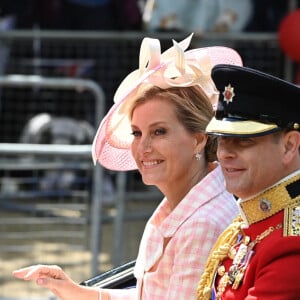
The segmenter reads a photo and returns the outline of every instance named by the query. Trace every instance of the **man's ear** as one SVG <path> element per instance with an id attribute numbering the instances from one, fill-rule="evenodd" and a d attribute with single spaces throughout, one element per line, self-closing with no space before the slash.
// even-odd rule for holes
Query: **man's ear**
<path id="1" fill-rule="evenodd" d="M 284 151 L 285 149 L 284 158 L 284 162 L 287 163 L 288 163 L 294 159 L 295 159 L 295 157 L 299 156 L 300 140 L 300 132 L 295 130 L 293 130 L 286 133 L 283 138 L 284 140 Z"/>

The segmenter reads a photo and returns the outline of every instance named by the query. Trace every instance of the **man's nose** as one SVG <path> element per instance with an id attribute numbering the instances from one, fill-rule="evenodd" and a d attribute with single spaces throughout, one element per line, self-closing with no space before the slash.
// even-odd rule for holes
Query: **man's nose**
<path id="1" fill-rule="evenodd" d="M 227 158 L 233 157 L 235 152 L 234 151 L 233 143 L 228 139 L 224 138 L 220 138 L 218 141 L 217 154 L 218 160 L 223 160 Z"/>

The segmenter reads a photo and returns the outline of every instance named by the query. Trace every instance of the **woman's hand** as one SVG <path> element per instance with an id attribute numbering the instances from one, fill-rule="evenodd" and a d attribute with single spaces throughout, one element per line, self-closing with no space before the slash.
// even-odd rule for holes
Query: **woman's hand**
<path id="1" fill-rule="evenodd" d="M 99 290 L 82 286 L 81 286 L 76 283 L 69 277 L 66 274 L 59 266 L 53 265 L 34 265 L 13 271 L 13 276 L 20 279 L 27 280 L 34 280 L 38 285 L 49 289 L 58 297 L 62 300 L 70 299 L 74 300 L 87 298 L 95 300 L 99 298 Z"/>

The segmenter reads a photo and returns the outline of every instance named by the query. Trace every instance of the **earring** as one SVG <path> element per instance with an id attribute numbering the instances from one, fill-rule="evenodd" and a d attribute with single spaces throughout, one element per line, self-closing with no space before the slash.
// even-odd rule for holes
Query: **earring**
<path id="1" fill-rule="evenodd" d="M 199 160 L 201 159 L 202 155 L 200 152 L 198 152 L 195 154 L 196 160 L 200 161 Z"/>

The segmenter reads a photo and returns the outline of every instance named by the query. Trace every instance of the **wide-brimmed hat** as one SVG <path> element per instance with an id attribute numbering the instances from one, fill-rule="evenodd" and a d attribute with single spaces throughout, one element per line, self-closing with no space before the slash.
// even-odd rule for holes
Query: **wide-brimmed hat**
<path id="1" fill-rule="evenodd" d="M 222 63 L 238 65 L 242 65 L 242 61 L 238 53 L 233 49 L 219 46 L 194 49 L 184 52 L 189 47 L 192 36 L 191 35 L 179 43 L 173 41 L 172 47 L 162 53 L 159 40 L 151 38 L 144 38 L 140 47 L 139 68 L 128 75 L 121 83 L 114 96 L 114 104 L 101 122 L 93 142 L 92 153 L 94 164 L 97 160 L 101 165 L 108 169 L 113 170 L 125 171 L 138 169 L 131 153 L 131 145 L 133 137 L 130 122 L 130 107 L 141 91 L 152 86 L 158 86 L 162 88 L 177 87 L 183 87 L 199 85 L 212 101 L 212 104 L 217 102 L 218 96 L 218 92 L 211 78 L 211 69 L 216 65 Z"/>
<path id="2" fill-rule="evenodd" d="M 216 115 L 207 126 L 206 131 L 209 134 L 225 136 L 250 137 L 266 135 L 280 130 L 284 128 L 299 130 L 300 126 L 300 115 L 299 111 L 300 97 L 300 87 L 296 85 L 279 78 L 251 68 L 229 65 L 216 65 L 212 71 L 212 78 L 217 88 L 220 92 Z"/>

